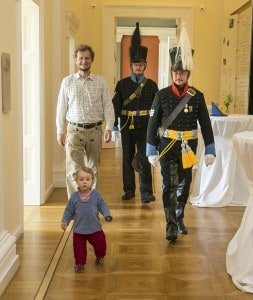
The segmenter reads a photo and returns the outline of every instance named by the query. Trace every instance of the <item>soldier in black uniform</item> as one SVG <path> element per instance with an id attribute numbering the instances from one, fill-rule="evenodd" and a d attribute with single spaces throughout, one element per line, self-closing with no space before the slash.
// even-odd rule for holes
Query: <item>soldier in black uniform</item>
<path id="1" fill-rule="evenodd" d="M 166 220 L 166 238 L 170 241 L 176 240 L 178 232 L 186 235 L 187 231 L 183 221 L 184 215 L 184 210 L 189 194 L 190 185 L 192 180 L 192 164 L 196 162 L 195 157 L 198 140 L 198 136 L 197 131 L 199 122 L 205 146 L 205 161 L 207 166 L 213 163 L 215 156 L 214 138 L 209 115 L 203 93 L 195 88 L 188 86 L 188 80 L 191 72 L 192 64 L 184 65 L 181 56 L 181 47 L 170 48 L 172 85 L 160 90 L 156 95 L 151 110 L 147 133 L 147 144 L 146 153 L 151 164 L 156 167 L 160 163 L 163 180 L 163 187 L 162 197 Z M 192 95 L 188 101 L 180 111 L 170 125 L 163 127 L 164 122 L 183 98 L 188 92 Z M 192 57 L 193 50 L 190 49 Z M 157 134 L 160 129 L 160 135 Z"/>
<path id="2" fill-rule="evenodd" d="M 144 72 L 146 68 L 147 47 L 141 46 L 140 39 L 139 23 L 136 23 L 136 28 L 132 37 L 130 51 L 130 62 L 131 76 L 118 81 L 115 90 L 115 94 L 113 98 L 113 103 L 115 111 L 115 122 L 113 130 L 118 130 L 118 117 L 120 120 L 120 126 L 122 145 L 123 157 L 122 161 L 123 183 L 123 187 L 124 193 L 121 200 L 127 200 L 135 197 L 135 192 L 136 188 L 134 167 L 132 163 L 136 150 L 138 154 L 138 162 L 139 182 L 141 199 L 142 203 L 148 203 L 155 200 L 153 192 L 151 167 L 146 156 L 146 133 L 148 124 L 150 109 L 156 93 L 158 90 L 157 84 L 152 80 L 144 77 Z"/>

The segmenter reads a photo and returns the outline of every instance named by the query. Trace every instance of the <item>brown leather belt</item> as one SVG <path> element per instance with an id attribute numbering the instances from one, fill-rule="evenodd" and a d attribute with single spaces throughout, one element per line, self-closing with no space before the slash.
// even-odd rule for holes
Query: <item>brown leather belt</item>
<path id="1" fill-rule="evenodd" d="M 72 125 L 86 129 L 89 129 L 102 125 L 102 121 L 100 121 L 96 123 L 86 124 L 78 123 L 70 122 L 68 122 Z"/>

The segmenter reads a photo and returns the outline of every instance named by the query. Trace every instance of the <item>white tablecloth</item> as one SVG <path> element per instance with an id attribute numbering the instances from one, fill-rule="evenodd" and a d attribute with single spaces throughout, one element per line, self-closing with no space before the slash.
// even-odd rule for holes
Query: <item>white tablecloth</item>
<path id="1" fill-rule="evenodd" d="M 231 276 L 234 283 L 237 287 L 243 291 L 253 293 L 253 222 L 253 132 L 242 132 L 234 135 L 233 140 L 235 149 L 238 155 L 238 158 L 245 170 L 248 178 L 250 195 L 247 204 L 242 220 L 241 224 L 235 235 L 227 247 L 226 260 L 227 271 Z"/>
<path id="2" fill-rule="evenodd" d="M 234 134 L 243 131 L 253 131 L 253 116 L 249 115 L 228 115 L 230 116 L 218 117 L 211 116 L 211 121 L 214 134 L 216 153 L 216 158 L 213 165 L 206 167 L 204 163 L 204 149 L 203 147 L 192 188 L 190 202 L 194 205 L 202 207 L 218 207 L 229 206 L 246 205 L 249 194 L 248 190 L 246 174 L 242 166 L 238 161 L 236 152 L 233 148 L 233 144 L 232 139 Z"/>

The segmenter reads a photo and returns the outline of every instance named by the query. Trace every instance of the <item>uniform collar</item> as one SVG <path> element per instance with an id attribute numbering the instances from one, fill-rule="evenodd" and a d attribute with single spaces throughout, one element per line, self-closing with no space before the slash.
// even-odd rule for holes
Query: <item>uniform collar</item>
<path id="1" fill-rule="evenodd" d="M 174 94 L 181 98 L 187 93 L 188 87 L 189 89 L 187 82 L 185 85 L 182 89 L 182 90 L 180 89 L 179 91 L 179 87 L 173 83 L 172 86 L 172 90 Z"/>
<path id="2" fill-rule="evenodd" d="M 135 75 L 135 74 L 132 73 L 131 76 L 130 75 L 132 81 L 136 83 L 138 83 L 142 82 L 144 78 L 144 74 L 141 75 L 137 81 L 137 79 Z"/>

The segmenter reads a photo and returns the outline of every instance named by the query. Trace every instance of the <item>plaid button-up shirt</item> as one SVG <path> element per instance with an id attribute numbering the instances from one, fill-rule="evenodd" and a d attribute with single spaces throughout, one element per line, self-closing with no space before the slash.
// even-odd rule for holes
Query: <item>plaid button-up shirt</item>
<path id="1" fill-rule="evenodd" d="M 99 75 L 91 74 L 85 79 L 80 76 L 79 73 L 75 73 L 64 78 L 62 82 L 58 96 L 56 119 L 57 134 L 64 133 L 64 125 L 66 121 L 85 124 L 96 123 L 100 121 L 106 121 L 106 129 L 112 129 L 114 122 L 114 110 L 111 97 L 105 80 L 102 76 Z"/>

